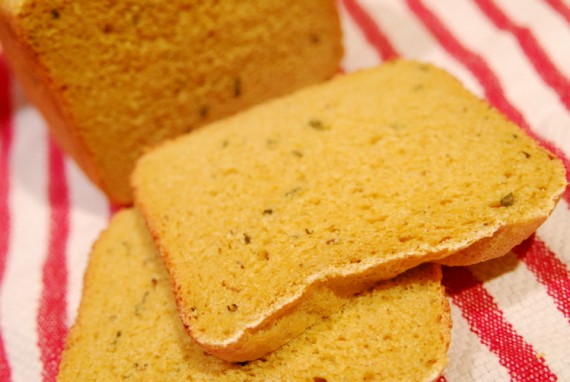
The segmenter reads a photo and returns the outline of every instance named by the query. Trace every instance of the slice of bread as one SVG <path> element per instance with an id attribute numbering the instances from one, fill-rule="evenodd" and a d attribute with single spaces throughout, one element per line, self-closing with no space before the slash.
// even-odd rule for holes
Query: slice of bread
<path id="1" fill-rule="evenodd" d="M 84 280 L 84 290 L 77 320 L 69 335 L 58 378 L 58 382 L 121 381 L 258 381 L 262 382 L 303 381 L 430 381 L 436 379 L 445 366 L 450 338 L 450 323 L 449 306 L 440 283 L 441 273 L 438 265 L 424 265 L 390 281 L 378 284 L 375 288 L 353 298 L 340 311 L 319 322 L 283 347 L 263 359 L 244 364 L 228 363 L 208 355 L 187 335 L 178 316 L 167 273 L 139 214 L 134 210 L 125 210 L 114 217 L 108 229 L 95 244 Z"/>
<path id="2" fill-rule="evenodd" d="M 133 200 L 128 179 L 136 159 L 147 147 L 263 101 L 331 77 L 337 71 L 342 52 L 340 27 L 334 0 L 301 0 L 201 1 L 189 0 L 159 1 L 119 0 L 115 1 L 67 0 L 7 0 L 0 2 L 0 39 L 5 54 L 28 96 L 45 116 L 52 133 L 63 148 L 73 156 L 86 173 L 116 204 L 128 204 Z"/>
<path id="3" fill-rule="evenodd" d="M 563 164 L 495 110 L 464 89 L 459 82 L 445 72 L 425 64 L 396 60 L 377 68 L 343 76 L 258 107 L 165 144 L 141 158 L 133 176 L 135 198 L 165 260 L 174 285 L 179 311 L 191 335 L 210 353 L 229 361 L 254 359 L 295 337 L 320 317 L 334 311 L 347 300 L 341 291 L 362 289 L 367 282 L 390 278 L 420 263 L 431 261 L 454 264 L 469 264 L 506 254 L 512 247 L 530 235 L 542 223 L 554 207 L 566 185 Z"/>

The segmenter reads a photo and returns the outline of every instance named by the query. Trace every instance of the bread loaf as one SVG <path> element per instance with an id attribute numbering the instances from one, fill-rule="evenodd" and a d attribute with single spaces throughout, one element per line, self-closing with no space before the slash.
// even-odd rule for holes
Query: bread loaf
<path id="1" fill-rule="evenodd" d="M 549 216 L 566 185 L 562 162 L 542 148 L 493 108 L 464 89 L 452 76 L 430 65 L 396 60 L 380 67 L 337 78 L 265 104 L 165 144 L 141 158 L 133 176 L 136 200 L 155 239 L 171 276 L 179 310 L 189 332 L 206 351 L 228 361 L 252 360 L 280 346 L 349 300 L 344 292 L 365 287 L 368 282 L 389 278 L 428 260 L 454 264 L 468 264 L 503 255 L 533 232 Z"/>
<path id="2" fill-rule="evenodd" d="M 72 155 L 90 178 L 117 204 L 132 203 L 129 176 L 136 159 L 147 147 L 263 101 L 328 78 L 336 72 L 342 52 L 339 21 L 333 0 L 305 1 L 301 0 L 205 1 L 186 0 L 166 1 L 152 0 L 143 2 L 135 0 L 102 1 L 80 0 L 14 0 L 0 2 L 0 40 L 5 54 L 28 96 L 44 115 L 52 133 L 63 148 Z"/>
<path id="3" fill-rule="evenodd" d="M 338 312 L 318 323 L 280 349 L 260 360 L 239 364 L 228 363 L 208 355 L 187 335 L 177 314 L 168 276 L 138 213 L 132 209 L 117 214 L 94 247 L 85 277 L 83 294 L 77 320 L 69 335 L 58 378 L 58 382 L 123 381 L 161 382 L 166 381 L 257 381 L 261 382 L 304 381 L 430 381 L 436 379 L 445 366 L 450 338 L 449 307 L 440 282 L 441 274 L 438 265 L 427 265 L 409 272 L 394 280 L 382 283 L 354 298 Z"/>

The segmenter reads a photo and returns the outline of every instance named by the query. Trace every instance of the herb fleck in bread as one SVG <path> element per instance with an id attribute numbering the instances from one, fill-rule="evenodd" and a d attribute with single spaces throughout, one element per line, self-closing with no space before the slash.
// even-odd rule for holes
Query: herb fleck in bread
<path id="1" fill-rule="evenodd" d="M 447 361 L 447 351 L 450 339 L 450 324 L 449 307 L 440 282 L 441 274 L 438 265 L 427 265 L 413 270 L 396 279 L 379 284 L 373 289 L 353 298 L 338 312 L 319 322 L 283 347 L 263 359 L 245 364 L 230 364 L 208 355 L 187 335 L 178 317 L 167 273 L 139 214 L 134 210 L 125 210 L 114 217 L 109 227 L 95 244 L 84 280 L 84 290 L 77 320 L 70 333 L 58 376 L 58 382 L 120 381 L 258 381 L 262 382 L 303 381 L 433 381 L 442 371 Z"/>
<path id="2" fill-rule="evenodd" d="M 372 280 L 387 279 L 426 261 L 466 265 L 505 254 L 515 245 L 530 235 L 551 212 L 565 187 L 564 168 L 558 159 L 543 149 L 489 105 L 473 96 L 448 74 L 429 65 L 396 60 L 377 68 L 343 76 L 253 109 L 167 143 L 141 158 L 133 176 L 136 200 L 155 239 L 172 278 L 179 311 L 191 335 L 207 352 L 230 361 L 254 359 L 282 345 L 319 319 L 349 300 L 342 291 L 358 290 Z"/>
<path id="3" fill-rule="evenodd" d="M 262 101 L 329 78 L 337 71 L 342 52 L 340 25 L 333 0 L 303 1 L 264 0 L 242 1 L 149 0 L 92 1 L 88 0 L 5 0 L 0 3 L 0 38 L 5 53 L 30 98 L 44 114 L 53 134 L 63 148 L 72 155 L 91 179 L 102 188 L 115 203 L 127 204 L 132 201 L 128 178 L 136 159 L 147 147 Z"/>

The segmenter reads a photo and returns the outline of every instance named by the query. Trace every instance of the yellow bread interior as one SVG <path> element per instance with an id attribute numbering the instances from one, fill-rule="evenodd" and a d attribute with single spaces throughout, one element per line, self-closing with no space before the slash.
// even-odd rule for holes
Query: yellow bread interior
<path id="1" fill-rule="evenodd" d="M 171 276 L 178 307 L 188 331 L 206 351 L 228 361 L 254 359 L 282 345 L 324 315 L 329 314 L 350 299 L 345 292 L 364 288 L 372 281 L 389 278 L 420 263 L 430 261 L 469 264 L 506 254 L 512 247 L 530 235 L 550 214 L 566 185 L 562 162 L 538 145 L 501 114 L 463 88 L 452 76 L 428 64 L 394 60 L 377 68 L 346 75 L 265 104 L 165 144 L 141 158 L 134 174 L 135 198 L 156 241 Z"/>
<path id="2" fill-rule="evenodd" d="M 337 71 L 342 52 L 340 27 L 334 0 L 301 1 L 265 0 L 240 1 L 152 0 L 143 2 L 136 0 L 102 1 L 80 0 L 4 0 L 0 5 L 0 38 L 4 52 L 30 98 L 43 113 L 56 139 L 67 152 L 72 155 L 87 174 L 117 204 L 128 204 L 133 201 L 128 179 L 136 159 L 148 147 L 265 100 L 329 78 Z"/>
<path id="3" fill-rule="evenodd" d="M 84 281 L 84 289 L 77 320 L 69 335 L 58 378 L 58 382 L 119 381 L 299 381 L 430 381 L 436 379 L 445 366 L 450 338 L 450 323 L 449 306 L 440 283 L 441 273 L 438 265 L 426 265 L 412 270 L 393 280 L 378 284 L 372 289 L 352 298 L 341 310 L 319 322 L 278 350 L 260 360 L 240 364 L 228 363 L 206 354 L 186 333 L 178 316 L 167 273 L 137 210 L 124 210 L 116 215 L 93 249 Z"/>

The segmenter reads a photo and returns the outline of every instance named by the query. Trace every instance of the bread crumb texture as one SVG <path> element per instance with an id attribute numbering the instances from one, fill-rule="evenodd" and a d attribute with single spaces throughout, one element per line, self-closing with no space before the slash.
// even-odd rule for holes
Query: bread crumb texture
<path id="1" fill-rule="evenodd" d="M 262 336 L 261 329 L 274 331 L 266 351 L 281 345 L 344 300 L 336 293 L 323 292 L 329 286 L 353 287 L 364 279 L 385 279 L 423 262 L 438 260 L 474 247 L 468 262 L 477 262 L 480 250 L 492 249 L 485 259 L 503 255 L 534 231 L 555 206 L 566 184 L 562 163 L 488 105 L 465 90 L 459 82 L 441 70 L 422 63 L 394 61 L 375 68 L 340 77 L 256 108 L 165 144 L 143 157 L 133 176 L 136 197 L 172 276 L 181 315 L 193 337 L 211 352 L 236 345 L 245 333 Z M 270 327 L 279 319 L 286 321 L 298 314 L 288 325 Z M 266 346 L 254 342 L 255 353 Z"/>
<path id="2" fill-rule="evenodd" d="M 136 159 L 147 147 L 262 101 L 329 78 L 337 71 L 342 52 L 340 25 L 333 0 L 302 1 L 256 0 L 244 2 L 228 0 L 196 0 L 164 1 L 21 0 L 6 2 L 0 13 L 0 35 L 6 54 L 29 96 L 44 114 L 57 140 L 79 163 L 91 178 L 117 203 L 127 204 L 132 201 L 128 179 Z"/>
<path id="3" fill-rule="evenodd" d="M 202 349 L 187 336 L 178 316 L 167 273 L 139 214 L 134 210 L 126 210 L 117 214 L 94 247 L 84 281 L 84 289 L 77 320 L 69 335 L 58 378 L 58 382 L 93 381 L 318 381 L 420 381 L 436 379 L 446 365 L 450 334 L 449 307 L 440 283 L 441 273 L 438 265 L 427 265 L 413 270 L 393 280 L 379 284 L 355 298 L 342 309 L 328 318 L 321 321 L 280 349 L 259 360 L 245 363 L 227 363 L 204 353 Z"/>

